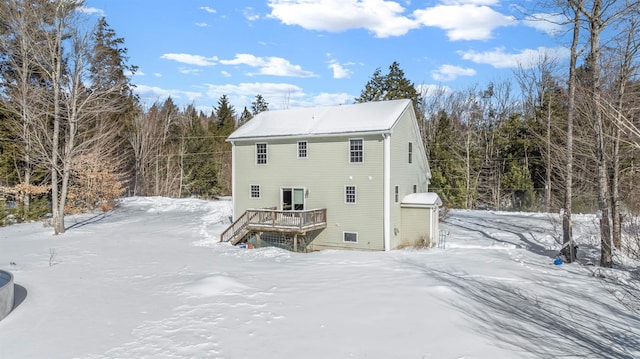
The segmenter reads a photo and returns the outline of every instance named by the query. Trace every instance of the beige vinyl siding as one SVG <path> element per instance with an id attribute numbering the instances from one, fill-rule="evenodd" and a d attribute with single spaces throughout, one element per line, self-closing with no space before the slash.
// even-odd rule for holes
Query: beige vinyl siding
<path id="1" fill-rule="evenodd" d="M 428 188 L 428 180 L 427 178 L 428 168 L 426 156 L 417 125 L 412 118 L 413 109 L 409 107 L 395 124 L 391 138 L 391 203 L 391 249 L 396 248 L 401 244 L 402 230 L 400 203 L 405 196 L 414 192 L 414 184 L 416 187 L 417 192 L 427 192 Z M 409 163 L 408 156 L 408 143 L 412 142 L 412 163 Z M 399 187 L 398 202 L 395 202 L 395 186 Z"/>
<path id="2" fill-rule="evenodd" d="M 402 216 L 401 221 L 401 239 L 399 244 L 403 246 L 414 246 L 418 240 L 424 237 L 429 239 L 430 243 L 435 243 L 435 238 L 431 238 L 431 230 L 430 225 L 432 222 L 432 217 L 436 211 L 430 208 L 410 207 L 406 207 L 401 209 Z"/>
<path id="3" fill-rule="evenodd" d="M 235 181 L 234 216 L 239 216 L 248 208 L 281 207 L 280 188 L 304 188 L 309 194 L 305 199 L 305 209 L 327 208 L 328 227 L 320 232 L 313 243 L 313 249 L 336 248 L 353 248 L 371 250 L 383 250 L 383 146 L 382 135 L 354 136 L 345 135 L 344 137 L 310 138 L 298 138 L 271 140 L 245 141 L 235 142 Z M 362 138 L 364 147 L 364 163 L 349 164 L 349 142 L 350 138 Z M 268 143 L 268 165 L 255 165 L 255 143 Z M 347 185 L 357 186 L 356 204 L 344 202 L 344 192 Z M 308 158 L 298 158 L 298 141 L 307 141 Z M 358 243 L 344 243 L 343 232 L 358 232 Z M 261 195 L 260 199 L 250 198 L 250 185 L 260 185 Z"/>

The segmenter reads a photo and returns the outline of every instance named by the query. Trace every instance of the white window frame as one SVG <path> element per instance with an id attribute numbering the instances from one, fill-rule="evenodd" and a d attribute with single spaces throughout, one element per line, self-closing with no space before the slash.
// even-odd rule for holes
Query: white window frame
<path id="1" fill-rule="evenodd" d="M 251 184 L 250 187 L 250 198 L 253 199 L 260 199 L 261 197 L 261 186 L 258 184 Z M 257 196 L 254 196 L 254 187 L 257 192 Z"/>
<path id="2" fill-rule="evenodd" d="M 308 156 L 308 141 L 298 141 L 297 144 L 297 158 L 307 158 Z M 301 145 L 305 146 L 303 147 L 305 148 L 301 148 Z"/>
<path id="3" fill-rule="evenodd" d="M 344 198 L 345 204 L 356 204 L 357 202 L 357 189 L 355 185 L 345 185 L 345 193 L 344 191 L 345 196 Z M 353 197 L 353 201 L 349 201 L 349 196 L 351 196 Z M 353 188 L 353 193 L 349 193 L 349 189 L 352 188 Z"/>
<path id="4" fill-rule="evenodd" d="M 413 144 L 412 142 L 408 142 L 408 163 L 411 164 L 413 159 Z"/>
<path id="5" fill-rule="evenodd" d="M 349 163 L 354 164 L 359 164 L 364 163 L 364 139 L 362 138 L 352 138 L 348 140 L 349 148 Z M 360 141 L 360 148 L 361 149 L 357 150 L 352 149 L 352 141 Z M 361 159 L 358 161 L 353 161 L 354 157 Z M 360 156 L 357 156 L 357 152 L 359 152 Z"/>
<path id="6" fill-rule="evenodd" d="M 344 231 L 343 232 L 343 243 L 348 243 L 357 244 L 358 242 L 359 237 L 358 232 Z M 347 234 L 351 234 L 355 235 L 355 241 L 348 241 L 346 240 L 346 236 Z"/>
<path id="7" fill-rule="evenodd" d="M 413 193 L 417 193 L 417 186 L 415 183 L 413 186 Z"/>
<path id="8" fill-rule="evenodd" d="M 394 193 L 395 197 L 394 198 L 394 202 L 397 203 L 399 202 L 399 187 L 397 184 L 394 189 Z"/>
<path id="9" fill-rule="evenodd" d="M 259 165 L 264 165 L 268 164 L 268 147 L 267 143 L 256 143 L 255 147 L 256 155 L 256 164 Z M 259 147 L 260 145 L 264 145 L 264 153 L 260 153 Z M 261 155 L 265 156 L 264 157 L 264 163 L 260 163 Z"/>

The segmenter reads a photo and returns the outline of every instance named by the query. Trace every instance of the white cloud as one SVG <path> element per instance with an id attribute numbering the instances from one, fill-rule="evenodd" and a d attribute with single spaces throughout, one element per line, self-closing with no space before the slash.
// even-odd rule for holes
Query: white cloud
<path id="1" fill-rule="evenodd" d="M 463 5 L 467 4 L 478 5 L 495 5 L 499 4 L 500 0 L 444 0 L 440 2 L 445 5 Z"/>
<path id="2" fill-rule="evenodd" d="M 329 57 L 328 66 L 333 72 L 333 78 L 336 79 L 350 78 L 352 72 L 344 66 L 353 65 L 353 63 L 343 64 L 339 63 L 337 60 L 333 59 L 331 53 L 327 53 L 328 59 Z"/>
<path id="3" fill-rule="evenodd" d="M 208 27 L 209 25 L 207 23 L 203 22 L 199 22 L 195 23 L 196 26 L 201 27 Z"/>
<path id="4" fill-rule="evenodd" d="M 200 7 L 200 9 L 213 14 L 217 12 L 216 10 L 207 6 L 202 6 L 204 7 Z"/>
<path id="5" fill-rule="evenodd" d="M 481 64 L 487 64 L 497 68 L 514 68 L 521 66 L 525 68 L 529 68 L 534 66 L 544 57 L 550 57 L 559 60 L 568 58 L 569 53 L 569 49 L 562 47 L 551 48 L 541 47 L 534 49 L 527 49 L 523 50 L 518 53 L 506 53 L 504 48 L 497 48 L 491 51 L 480 52 L 472 51 L 459 52 L 463 59 L 472 61 Z"/>
<path id="6" fill-rule="evenodd" d="M 249 21 L 255 21 L 259 19 L 260 17 L 255 11 L 252 7 L 245 7 L 242 12 L 243 12 L 244 17 Z"/>
<path id="7" fill-rule="evenodd" d="M 436 70 L 432 71 L 432 77 L 437 81 L 443 81 L 443 82 L 455 80 L 458 76 L 472 76 L 476 75 L 476 71 L 471 68 L 464 68 L 457 66 L 445 64 L 441 66 Z"/>
<path id="8" fill-rule="evenodd" d="M 355 102 L 355 96 L 345 93 L 321 93 L 312 97 L 309 106 L 332 106 L 344 104 L 350 104 Z"/>
<path id="9" fill-rule="evenodd" d="M 232 76 L 231 73 L 228 72 L 223 70 L 223 71 L 220 72 L 221 75 L 225 77 L 230 77 Z"/>
<path id="10" fill-rule="evenodd" d="M 567 23 L 567 19 L 565 15 L 561 14 L 551 14 L 540 13 L 527 16 L 522 22 L 525 25 L 546 33 L 549 35 L 554 36 L 558 35 L 566 31 L 565 23 Z"/>
<path id="11" fill-rule="evenodd" d="M 411 29 L 421 26 L 413 20 L 403 15 L 405 9 L 398 3 L 394 1 L 376 0 L 301 0 L 294 1 L 288 0 L 270 0 L 268 5 L 272 10 L 269 16 L 277 19 L 287 25 L 297 25 L 309 30 L 317 30 L 333 32 L 339 32 L 359 28 L 366 29 L 374 33 L 376 37 L 382 38 L 405 35 Z"/>
<path id="12" fill-rule="evenodd" d="M 182 63 L 191 65 L 202 66 L 211 66 L 216 65 L 217 57 L 207 58 L 199 55 L 185 54 L 178 54 L 171 53 L 167 54 L 163 54 L 160 58 L 171 60 Z"/>
<path id="13" fill-rule="evenodd" d="M 156 73 L 158 72 L 154 73 L 154 75 L 156 78 L 160 78 L 164 76 L 160 73 Z"/>
<path id="14" fill-rule="evenodd" d="M 341 64 L 334 60 L 333 60 L 329 62 L 329 68 L 332 69 L 333 73 L 333 78 L 337 79 L 350 78 L 351 72 L 350 70 L 346 68 Z"/>
<path id="15" fill-rule="evenodd" d="M 416 10 L 414 14 L 419 22 L 426 26 L 431 26 L 440 28 L 446 30 L 448 38 L 453 41 L 460 40 L 483 40 L 492 38 L 492 31 L 496 28 L 502 26 L 507 26 L 516 24 L 516 19 L 511 16 L 507 16 L 497 12 L 487 6 L 479 6 L 471 4 L 465 4 L 463 5 L 440 5 L 422 10 Z"/>
<path id="16" fill-rule="evenodd" d="M 249 54 L 236 54 L 235 58 L 231 60 L 220 60 L 219 63 L 227 65 L 247 65 L 247 66 L 259 68 L 259 72 L 256 74 L 264 75 L 300 77 L 311 77 L 316 76 L 313 72 L 302 70 L 301 66 L 291 64 L 288 60 L 278 57 L 259 57 Z"/>
<path id="17" fill-rule="evenodd" d="M 290 107 L 291 103 L 306 96 L 303 90 L 296 85 L 283 83 L 241 83 L 236 85 L 232 84 L 219 85 L 215 84 L 207 84 L 206 96 L 213 101 L 217 101 L 223 94 L 227 95 L 231 103 L 236 109 L 236 111 L 241 111 L 245 106 L 249 107 L 257 94 L 261 94 L 268 103 L 271 109 L 283 108 Z"/>
<path id="18" fill-rule="evenodd" d="M 159 87 L 142 85 L 136 85 L 134 90 L 140 97 L 142 101 L 148 103 L 152 103 L 158 101 L 162 101 L 170 96 L 175 99 L 179 99 L 186 98 L 190 102 L 194 101 L 203 97 L 202 93 L 195 92 L 183 91 L 177 90 L 165 89 Z"/>
<path id="19" fill-rule="evenodd" d="M 79 8 L 78 7 L 77 11 L 83 13 L 91 15 L 96 15 L 100 17 L 104 17 L 106 15 L 105 14 L 104 10 L 92 7 L 87 7 L 83 6 Z"/>
<path id="20" fill-rule="evenodd" d="M 189 75 L 201 73 L 199 69 L 187 68 L 181 67 L 180 69 L 179 67 L 179 72 L 183 74 Z"/>
<path id="21" fill-rule="evenodd" d="M 380 0 L 270 0 L 268 5 L 271 9 L 270 17 L 277 19 L 287 25 L 297 25 L 309 30 L 316 30 L 334 32 L 339 32 L 354 29 L 366 29 L 374 33 L 376 37 L 382 38 L 405 35 L 408 31 L 425 26 L 437 27 L 446 30 L 450 40 L 484 40 L 492 37 L 492 31 L 498 27 L 516 24 L 516 19 L 493 10 L 490 6 L 499 4 L 499 0 L 445 0 L 433 7 L 416 10 L 411 14 L 405 14 L 406 10 L 398 1 Z"/>

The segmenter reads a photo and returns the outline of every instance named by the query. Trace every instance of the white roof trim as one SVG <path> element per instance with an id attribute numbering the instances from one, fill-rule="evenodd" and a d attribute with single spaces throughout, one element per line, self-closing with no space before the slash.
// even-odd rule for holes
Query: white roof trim
<path id="1" fill-rule="evenodd" d="M 442 201 L 436 193 L 432 192 L 427 192 L 423 193 L 414 193 L 407 195 L 402 199 L 401 203 L 401 207 L 427 207 L 429 208 L 434 207 L 438 207 L 442 205 Z"/>

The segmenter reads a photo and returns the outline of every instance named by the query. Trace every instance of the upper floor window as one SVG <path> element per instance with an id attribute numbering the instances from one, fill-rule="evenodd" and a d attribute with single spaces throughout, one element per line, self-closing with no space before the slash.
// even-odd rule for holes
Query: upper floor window
<path id="1" fill-rule="evenodd" d="M 259 164 L 267 164 L 267 144 L 265 143 L 257 143 L 256 146 L 256 163 Z"/>
<path id="2" fill-rule="evenodd" d="M 345 203 L 356 203 L 356 186 L 355 186 L 347 185 L 349 186 L 345 186 Z"/>
<path id="3" fill-rule="evenodd" d="M 394 191 L 394 202 L 397 203 L 399 202 L 399 186 L 395 186 Z"/>
<path id="4" fill-rule="evenodd" d="M 299 141 L 298 143 L 297 141 L 298 153 L 298 158 L 306 158 L 308 154 L 308 145 L 307 141 Z"/>
<path id="5" fill-rule="evenodd" d="M 349 162 L 352 163 L 362 163 L 363 161 L 363 139 L 350 139 L 349 142 L 350 149 L 349 156 Z"/>
<path id="6" fill-rule="evenodd" d="M 408 145 L 408 163 L 412 163 L 413 147 L 413 146 L 412 142 L 409 142 Z"/>
<path id="7" fill-rule="evenodd" d="M 414 184 L 413 187 L 413 193 L 417 193 L 417 185 Z"/>

